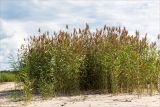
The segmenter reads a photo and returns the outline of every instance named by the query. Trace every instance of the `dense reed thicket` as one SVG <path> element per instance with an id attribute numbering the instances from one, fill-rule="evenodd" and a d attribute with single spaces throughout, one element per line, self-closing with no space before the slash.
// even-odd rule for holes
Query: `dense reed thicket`
<path id="1" fill-rule="evenodd" d="M 109 93 L 122 93 L 126 92 L 128 93 L 133 92 L 142 93 L 146 88 L 150 88 L 150 92 L 158 88 L 158 79 L 160 76 L 160 53 L 157 48 L 156 43 L 148 43 L 146 36 L 140 39 L 139 32 L 136 31 L 135 35 L 129 35 L 127 30 L 124 28 L 122 29 L 118 27 L 104 27 L 95 31 L 97 32 L 92 32 L 86 23 L 86 28 L 82 29 L 75 29 L 72 33 L 64 31 L 60 31 L 50 36 L 48 32 L 43 34 L 39 33 L 39 36 L 30 37 L 29 39 L 25 40 L 25 44 L 22 45 L 18 55 L 18 67 L 20 71 L 18 75 L 19 80 L 23 83 L 24 91 L 26 98 L 31 98 L 32 93 L 40 93 L 44 97 L 62 94 L 68 94 L 79 93 L 80 91 L 97 90 L 102 90 Z"/>

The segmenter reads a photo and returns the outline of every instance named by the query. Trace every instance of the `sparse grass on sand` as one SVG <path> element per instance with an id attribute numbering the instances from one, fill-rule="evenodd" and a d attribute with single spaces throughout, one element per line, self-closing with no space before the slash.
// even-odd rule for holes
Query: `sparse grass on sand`
<path id="1" fill-rule="evenodd" d="M 15 87 L 14 88 L 15 84 L 14 82 L 5 82 L 2 84 L 0 84 L 0 107 L 159 107 L 160 103 L 160 96 L 157 94 L 156 94 L 152 96 L 146 95 L 141 95 L 139 98 L 137 95 L 133 94 L 132 95 L 126 94 L 113 95 L 111 94 L 94 94 L 86 95 L 84 94 L 76 96 L 64 96 L 51 98 L 47 100 L 43 100 L 43 99 L 36 95 L 36 96 L 34 95 L 32 100 L 29 102 L 24 102 L 19 99 L 13 100 L 13 95 Z M 16 91 L 16 95 L 21 95 L 17 93 L 21 93 L 20 91 Z"/>

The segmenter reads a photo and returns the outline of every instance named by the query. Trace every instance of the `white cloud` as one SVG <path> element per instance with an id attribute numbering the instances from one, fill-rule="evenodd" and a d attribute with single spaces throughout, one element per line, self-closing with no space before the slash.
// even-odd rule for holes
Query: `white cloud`
<path id="1" fill-rule="evenodd" d="M 0 18 L 1 27 L 0 32 L 4 32 L 0 35 L 1 36 L 0 43 L 0 69 L 5 69 L 9 67 L 10 67 L 8 61 L 9 63 L 9 59 L 10 55 L 15 54 L 18 48 L 20 48 L 21 44 L 25 43 L 24 42 L 24 38 L 26 38 L 30 36 L 30 35 L 34 36 L 33 35 L 37 34 L 38 28 L 42 28 L 42 31 L 54 29 L 57 30 L 60 28 L 54 23 L 48 22 L 39 23 L 30 21 L 25 22 L 13 21 L 9 21 L 1 19 Z"/>

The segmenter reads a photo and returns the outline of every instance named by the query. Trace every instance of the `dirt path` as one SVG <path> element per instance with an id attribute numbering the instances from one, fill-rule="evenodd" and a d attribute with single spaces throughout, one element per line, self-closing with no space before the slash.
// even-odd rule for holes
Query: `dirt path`
<path id="1" fill-rule="evenodd" d="M 12 101 L 12 97 L 11 97 L 13 93 L 14 89 L 15 91 L 15 85 L 17 85 L 13 82 L 3 82 L 5 83 L 0 83 L 0 107 L 19 107 L 22 105 L 20 103 Z"/>
<path id="2" fill-rule="evenodd" d="M 24 102 L 20 101 L 15 102 L 17 101 L 10 100 L 13 98 L 9 97 L 12 95 L 12 90 L 14 90 L 15 83 L 11 82 L 6 83 L 0 84 L 0 107 L 160 107 L 160 97 L 158 94 L 153 96 L 143 96 L 139 98 L 135 95 L 124 95 L 126 94 L 116 96 L 106 95 L 84 95 L 69 97 L 58 97 L 47 100 L 43 100 L 39 98 L 35 97 L 33 99 L 30 103 L 26 104 Z"/>
<path id="3" fill-rule="evenodd" d="M 13 82 L 2 82 L 4 83 L 0 83 L 0 92 L 4 91 L 13 90 L 15 89 L 15 83 Z"/>

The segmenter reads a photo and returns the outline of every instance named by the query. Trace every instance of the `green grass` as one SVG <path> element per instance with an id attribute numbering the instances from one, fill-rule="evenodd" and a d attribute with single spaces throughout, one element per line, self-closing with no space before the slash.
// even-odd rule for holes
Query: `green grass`
<path id="1" fill-rule="evenodd" d="M 16 80 L 16 76 L 14 75 L 16 75 L 14 71 L 13 72 L 11 71 L 0 71 L 0 82 L 12 82 Z"/>

